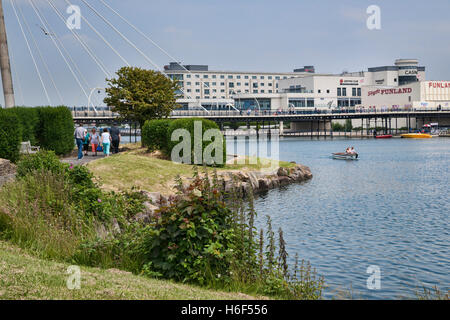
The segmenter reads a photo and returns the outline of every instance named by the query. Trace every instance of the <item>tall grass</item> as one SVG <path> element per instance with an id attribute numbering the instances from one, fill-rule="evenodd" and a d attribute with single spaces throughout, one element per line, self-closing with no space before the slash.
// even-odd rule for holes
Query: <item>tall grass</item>
<path id="1" fill-rule="evenodd" d="M 95 236 L 95 231 L 93 223 L 80 214 L 70 201 L 71 194 L 67 187 L 63 174 L 57 174 L 46 171 L 38 171 L 6 185 L 0 191 L 0 231 L 3 237 L 21 246 L 30 248 L 47 258 L 60 259 L 67 259 L 75 253 L 81 242 Z"/>

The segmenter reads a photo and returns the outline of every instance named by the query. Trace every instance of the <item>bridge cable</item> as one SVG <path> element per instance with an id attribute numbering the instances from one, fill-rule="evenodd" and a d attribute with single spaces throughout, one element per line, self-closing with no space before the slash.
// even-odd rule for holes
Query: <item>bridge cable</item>
<path id="1" fill-rule="evenodd" d="M 92 51 L 82 38 L 75 32 L 74 33 L 73 29 L 69 28 L 72 34 L 78 41 L 82 46 L 88 54 L 107 77 L 110 78 L 112 74 L 108 71 L 104 65 Z M 66 22 L 63 15 L 61 13 L 50 0 L 46 0 L 63 23 L 66 26 Z"/>
<path id="2" fill-rule="evenodd" d="M 35 38 L 23 13 L 23 10 L 18 5 L 18 11 L 20 14 L 28 31 L 32 38 L 34 44 L 38 52 L 40 58 L 52 83 L 61 102 L 61 104 L 64 104 L 64 101 L 60 92 L 57 86 L 56 85 L 54 78 L 52 75 L 39 47 Z"/>
<path id="3" fill-rule="evenodd" d="M 81 17 L 88 25 L 105 43 L 127 66 L 130 66 L 130 63 L 113 47 L 93 25 L 83 16 L 85 15 L 81 15 Z M 70 6 L 72 6 L 72 4 L 67 0 L 63 0 Z"/>
<path id="4" fill-rule="evenodd" d="M 71 73 L 80 87 L 82 91 L 88 100 L 88 95 L 86 91 L 80 81 L 77 75 L 72 68 L 70 64 L 67 60 L 65 56 L 62 52 L 55 38 L 59 40 L 58 36 L 53 31 L 50 26 L 50 25 L 45 17 L 41 13 L 33 1 L 36 1 L 34 0 L 28 0 L 35 12 L 40 21 L 48 31 L 49 32 L 55 36 L 50 35 L 51 39 L 61 56 L 65 62 Z"/>
<path id="5" fill-rule="evenodd" d="M 50 106 L 52 104 L 42 77 L 33 53 L 30 46 L 28 39 L 21 23 L 13 0 L 9 0 L 11 4 L 20 28 L 26 43 L 27 47 L 32 59 L 39 78 Z"/>
<path id="6" fill-rule="evenodd" d="M 162 52 L 170 59 L 178 64 L 182 69 L 186 71 L 190 74 L 192 74 L 191 70 L 188 69 L 178 61 L 182 61 L 180 60 L 175 58 L 165 50 L 153 40 L 146 34 L 124 17 L 118 12 L 109 5 L 103 0 L 99 0 L 102 4 L 110 10 L 122 20 L 139 34 L 146 39 L 156 47 Z M 208 88 L 210 88 L 201 78 L 200 81 L 201 82 Z M 234 109 L 238 111 L 235 107 L 233 106 Z M 259 105 L 258 101 L 256 101 L 258 105 L 259 107 Z M 234 89 L 232 90 L 236 93 Z"/>

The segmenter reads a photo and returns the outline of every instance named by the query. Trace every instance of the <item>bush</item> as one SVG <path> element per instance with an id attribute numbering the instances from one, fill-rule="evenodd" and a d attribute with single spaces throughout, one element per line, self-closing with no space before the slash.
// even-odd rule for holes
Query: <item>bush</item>
<path id="1" fill-rule="evenodd" d="M 74 148 L 74 125 L 72 116 L 70 110 L 66 107 L 62 106 L 60 107 L 42 107 L 38 108 L 39 123 L 37 133 L 38 140 L 41 147 L 48 150 L 53 150 L 58 155 L 62 155 L 70 153 Z"/>
<path id="2" fill-rule="evenodd" d="M 150 150 L 160 150 L 167 153 L 168 149 L 168 139 L 167 135 L 169 126 L 172 120 L 168 119 L 159 119 L 157 120 L 146 121 L 142 129 L 142 144 Z"/>
<path id="3" fill-rule="evenodd" d="M 0 110 L 0 157 L 15 162 L 19 159 L 20 153 L 20 144 L 22 140 L 22 131 L 21 126 L 19 122 L 19 118 L 12 112 L 8 110 Z"/>
<path id="4" fill-rule="evenodd" d="M 61 163 L 59 159 L 53 151 L 48 151 L 42 150 L 35 154 L 25 155 L 20 159 L 17 165 L 17 173 L 18 177 L 24 177 L 37 171 L 48 171 L 57 174 L 63 172 L 65 165 Z"/>
<path id="5" fill-rule="evenodd" d="M 172 138 L 175 131 L 179 129 L 184 129 L 188 131 L 190 135 L 190 140 L 191 151 L 189 155 L 184 154 L 184 150 L 175 150 L 178 156 L 183 159 L 182 163 L 213 165 L 219 167 L 224 167 L 226 160 L 226 143 L 224 138 L 220 131 L 220 129 L 216 123 L 210 120 L 198 118 L 191 118 L 187 119 L 179 119 L 171 122 L 169 126 L 167 137 L 168 139 L 168 155 L 171 156 L 174 149 L 181 141 L 172 141 Z M 213 142 L 205 141 L 205 132 L 211 129 L 216 129 L 220 134 L 219 142 L 217 141 L 219 148 L 215 149 L 210 152 L 209 147 L 217 142 L 213 139 Z M 201 123 L 202 136 L 195 139 L 195 123 Z M 212 161 L 209 164 L 203 157 L 207 148 L 206 153 L 217 158 Z M 196 147 L 203 153 L 200 155 L 201 159 L 197 158 L 195 153 Z M 222 151 L 222 155 L 216 155 L 216 151 Z M 182 156 L 179 151 L 183 151 Z M 183 138 L 179 139 L 184 142 Z"/>
<path id="6" fill-rule="evenodd" d="M 37 108 L 21 107 L 16 107 L 14 108 L 8 109 L 8 111 L 14 113 L 19 119 L 22 129 L 22 141 L 27 142 L 25 141 L 30 141 L 31 145 L 35 146 L 39 143 L 36 136 L 36 132 L 39 121 L 38 113 Z"/>

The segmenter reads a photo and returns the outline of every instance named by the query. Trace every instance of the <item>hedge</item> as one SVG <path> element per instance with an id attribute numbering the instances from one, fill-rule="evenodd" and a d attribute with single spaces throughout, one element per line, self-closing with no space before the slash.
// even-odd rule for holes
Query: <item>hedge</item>
<path id="1" fill-rule="evenodd" d="M 191 155 L 186 155 L 181 152 L 177 155 L 184 158 L 182 162 L 184 163 L 197 164 L 203 164 L 204 161 L 203 156 L 205 149 L 214 142 L 208 141 L 204 141 L 205 137 L 205 132 L 210 129 L 215 129 L 219 131 L 222 148 L 222 157 L 221 161 L 212 163 L 206 163 L 204 164 L 224 167 L 226 160 L 226 143 L 218 125 L 214 121 L 198 118 L 191 118 L 187 119 L 180 119 L 172 121 L 169 126 L 167 135 L 168 141 L 168 155 L 172 155 L 173 150 L 184 138 L 178 138 L 180 139 L 172 142 L 173 133 L 178 129 L 185 129 L 189 132 L 191 140 Z M 194 130 L 196 122 L 201 122 L 202 136 L 195 139 Z M 195 144 L 197 144 L 197 148 L 201 146 L 202 154 L 202 161 L 197 161 L 194 154 L 195 152 Z M 216 156 L 214 151 L 211 155 Z M 176 153 L 178 150 L 175 150 Z"/>
<path id="2" fill-rule="evenodd" d="M 142 137 L 142 144 L 150 150 L 161 150 L 166 153 L 168 152 L 168 134 L 167 136 L 169 126 L 172 121 L 171 119 L 159 119 L 157 120 L 146 121 L 142 129 L 141 135 Z"/>
<path id="3" fill-rule="evenodd" d="M 62 155 L 70 153 L 74 148 L 74 124 L 71 112 L 67 107 L 62 106 L 58 107 L 41 107 L 37 108 L 39 120 L 37 136 L 41 148 L 53 151 L 58 155 Z"/>
<path id="4" fill-rule="evenodd" d="M 30 141 L 31 145 L 36 146 L 38 142 L 36 135 L 36 130 L 39 123 L 39 120 L 37 108 L 23 107 L 14 107 L 16 108 L 7 109 L 7 111 L 16 114 L 19 119 L 20 123 L 22 127 L 22 141 Z"/>
<path id="5" fill-rule="evenodd" d="M 4 110 L 0 109 L 0 158 L 7 159 L 15 163 L 19 158 L 20 154 L 20 144 L 22 140 L 22 127 L 19 119 L 15 113 L 8 110 Z"/>

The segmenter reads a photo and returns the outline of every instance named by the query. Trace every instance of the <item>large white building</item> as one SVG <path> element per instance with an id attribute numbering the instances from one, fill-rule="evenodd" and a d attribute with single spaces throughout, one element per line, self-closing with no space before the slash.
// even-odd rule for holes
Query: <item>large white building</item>
<path id="1" fill-rule="evenodd" d="M 232 107 L 241 110 L 280 111 L 293 110 L 299 111 L 328 110 L 347 108 L 381 109 L 386 108 L 392 109 L 399 108 L 436 108 L 440 106 L 446 108 L 450 106 L 450 81 L 426 81 L 425 67 L 420 67 L 416 59 L 400 59 L 395 61 L 395 65 L 370 68 L 366 71 L 338 74 L 316 74 L 313 66 L 307 66 L 289 73 L 240 72 L 209 71 L 207 66 L 180 66 L 177 62 L 165 67 L 167 73 L 172 79 L 177 79 L 184 92 L 183 98 L 178 101 L 185 109 L 195 109 L 200 105 L 207 109 L 224 109 Z"/>

